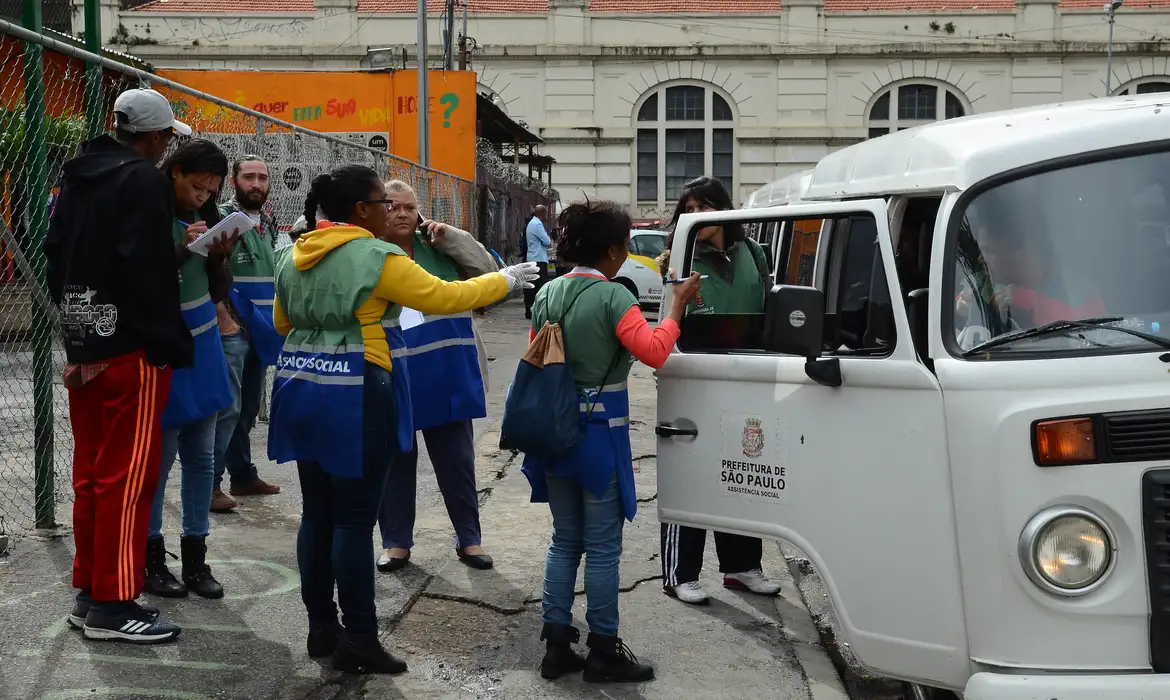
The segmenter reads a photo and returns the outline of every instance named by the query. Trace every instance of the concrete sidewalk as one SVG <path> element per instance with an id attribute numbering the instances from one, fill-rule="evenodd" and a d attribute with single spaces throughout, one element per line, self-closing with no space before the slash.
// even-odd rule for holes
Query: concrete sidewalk
<path id="1" fill-rule="evenodd" d="M 637 462 L 641 513 L 626 529 L 622 569 L 622 636 L 642 659 L 656 664 L 659 680 L 640 686 L 587 686 L 574 677 L 551 683 L 539 679 L 539 598 L 550 523 L 547 506 L 528 503 L 529 491 L 516 457 L 495 448 L 505 392 L 527 339 L 521 303 L 511 300 L 477 320 L 492 360 L 488 419 L 477 422 L 478 468 L 485 545 L 498 562 L 494 571 L 480 572 L 466 568 L 454 556 L 451 528 L 423 449 L 420 464 L 418 522 L 411 566 L 393 575 L 378 575 L 378 615 L 389 646 L 407 658 L 412 670 L 400 678 L 344 676 L 307 657 L 304 647 L 307 624 L 299 597 L 295 550 L 300 501 L 294 469 L 262 462 L 261 475 L 285 487 L 279 496 L 245 499 L 236 513 L 214 516 L 209 558 L 228 595 L 222 600 L 153 601 L 185 629 L 177 644 L 147 647 L 88 642 L 64 623 L 72 598 L 69 580 L 73 545 L 69 532 L 20 538 L 0 566 L 0 699 L 63 700 L 74 698 L 142 698 L 271 700 L 369 698 L 647 698 L 766 698 L 840 700 L 847 697 L 776 546 L 767 546 L 766 570 L 785 579 L 784 595 L 771 600 L 722 590 L 713 567 L 703 577 L 716 600 L 707 608 L 689 607 L 661 594 L 656 511 L 655 398 L 652 374 L 639 366 L 631 378 L 632 436 Z M 169 489 L 166 529 L 172 550 L 178 550 L 178 464 Z M 264 456 L 264 424 L 256 430 L 254 456 Z M 67 508 L 60 509 L 58 520 L 69 521 Z"/>

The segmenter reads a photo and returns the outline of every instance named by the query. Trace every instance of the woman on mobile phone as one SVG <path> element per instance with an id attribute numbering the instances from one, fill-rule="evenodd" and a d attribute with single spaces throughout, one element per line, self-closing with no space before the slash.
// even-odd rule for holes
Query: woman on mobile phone
<path id="1" fill-rule="evenodd" d="M 421 434 L 455 533 L 457 558 L 471 568 L 483 570 L 493 568 L 494 562 L 483 547 L 476 486 L 473 420 L 486 417 L 487 358 L 470 311 L 447 315 L 416 315 L 410 326 L 401 326 L 408 362 L 401 363 L 409 379 L 414 429 Z M 426 220 L 420 213 L 416 193 L 406 182 L 392 180 L 385 184 L 389 203 L 386 241 L 396 245 L 429 274 L 449 282 L 498 271 L 499 267 L 484 247 L 468 233 L 444 223 Z M 377 561 L 378 571 L 393 572 L 406 566 L 411 556 L 416 509 L 418 446 L 416 437 L 415 446 L 394 462 L 388 478 L 378 519 L 384 551 Z"/>

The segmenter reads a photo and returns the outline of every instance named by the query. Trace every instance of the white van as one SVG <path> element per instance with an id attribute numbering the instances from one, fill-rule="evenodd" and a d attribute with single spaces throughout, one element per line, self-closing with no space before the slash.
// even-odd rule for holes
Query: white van
<path id="1" fill-rule="evenodd" d="M 788 541 L 806 553 L 823 579 L 843 632 L 858 661 L 876 673 L 963 694 L 966 700 L 1151 700 L 1170 697 L 1170 237 L 1170 95 L 1150 94 L 1038 107 L 962 118 L 902 131 L 834 152 L 818 163 L 798 204 L 681 217 L 671 251 L 681 276 L 689 272 L 695 231 L 718 220 L 781 226 L 774 243 L 774 282 L 762 314 L 687 317 L 677 351 L 658 373 L 658 501 L 661 520 Z"/>

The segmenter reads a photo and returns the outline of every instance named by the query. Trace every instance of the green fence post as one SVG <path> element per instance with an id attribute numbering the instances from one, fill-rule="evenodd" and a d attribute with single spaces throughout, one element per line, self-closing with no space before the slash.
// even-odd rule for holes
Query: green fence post
<path id="1" fill-rule="evenodd" d="M 46 111 L 43 58 L 43 48 L 37 44 L 26 41 L 24 50 L 25 134 L 25 178 L 28 195 L 28 245 L 27 256 L 37 278 L 31 282 L 44 290 L 47 276 L 43 246 L 48 224 L 49 189 L 48 185 Z M 54 469 L 54 429 L 52 335 L 51 311 L 33 298 L 33 376 L 35 523 L 37 528 L 55 528 Z M 23 0 L 23 26 L 30 31 L 42 34 L 42 13 L 40 0 Z"/>
<path id="2" fill-rule="evenodd" d="M 86 67 L 86 80 L 85 103 L 89 139 L 95 138 L 105 131 L 105 114 L 102 89 L 103 69 L 98 63 L 89 63 Z M 84 0 L 85 37 L 86 48 L 91 54 L 102 55 L 101 29 L 100 0 Z"/>

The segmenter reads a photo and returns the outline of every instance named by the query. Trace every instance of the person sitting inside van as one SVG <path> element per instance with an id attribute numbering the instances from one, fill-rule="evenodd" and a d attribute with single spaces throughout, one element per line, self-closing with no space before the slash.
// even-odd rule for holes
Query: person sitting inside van
<path id="1" fill-rule="evenodd" d="M 1107 315 L 1106 306 L 1095 284 L 1082 273 L 1066 274 L 1056 257 L 1049 231 L 1044 227 L 1003 226 L 981 228 L 976 235 L 985 264 L 995 288 L 992 299 L 1000 314 L 1023 329 L 1035 328 L 1061 320 L 1076 320 Z M 971 311 L 971 292 L 963 291 L 956 300 L 956 315 L 966 319 Z"/>

